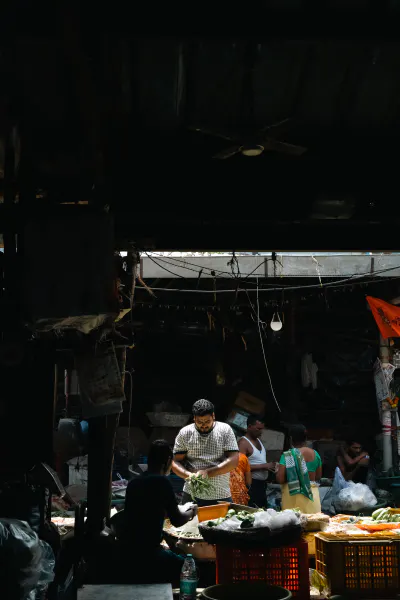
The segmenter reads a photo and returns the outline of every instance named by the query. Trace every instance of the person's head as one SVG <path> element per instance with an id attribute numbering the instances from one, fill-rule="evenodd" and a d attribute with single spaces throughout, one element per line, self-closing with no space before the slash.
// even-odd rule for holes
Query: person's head
<path id="1" fill-rule="evenodd" d="M 171 470 L 173 455 L 172 449 L 166 440 L 157 440 L 152 443 L 149 451 L 148 458 L 148 471 L 154 473 L 162 475 L 169 475 Z"/>
<path id="2" fill-rule="evenodd" d="M 209 401 L 205 399 L 200 399 L 193 404 L 192 411 L 195 425 L 198 431 L 203 434 L 207 434 L 212 431 L 215 421 L 215 412 L 214 405 Z"/>
<path id="3" fill-rule="evenodd" d="M 360 455 L 362 451 L 362 444 L 359 442 L 351 439 L 347 441 L 347 450 L 349 455 L 353 457 L 356 457 Z"/>
<path id="4" fill-rule="evenodd" d="M 307 433 L 306 428 L 300 424 L 290 425 L 289 434 L 292 446 L 297 447 L 302 447 L 306 445 L 307 437 Z"/>
<path id="5" fill-rule="evenodd" d="M 254 415 L 250 415 L 247 420 L 247 434 L 253 439 L 257 439 L 261 437 L 263 431 L 265 426 L 262 417 Z"/>

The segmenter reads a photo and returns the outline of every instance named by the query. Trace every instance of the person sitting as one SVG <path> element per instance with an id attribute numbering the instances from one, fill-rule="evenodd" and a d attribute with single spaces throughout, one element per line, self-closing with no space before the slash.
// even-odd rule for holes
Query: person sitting
<path id="1" fill-rule="evenodd" d="M 348 481 L 350 480 L 356 483 L 366 483 L 370 458 L 367 452 L 364 451 L 360 442 L 349 440 L 346 444 L 346 446 L 339 449 L 337 457 L 338 466 L 344 478 Z"/>
<path id="2" fill-rule="evenodd" d="M 250 498 L 248 491 L 252 483 L 252 477 L 250 464 L 246 455 L 240 452 L 238 466 L 234 470 L 230 472 L 230 486 L 232 499 L 235 504 L 243 505 L 247 506 Z"/>
<path id="3" fill-rule="evenodd" d="M 306 445 L 306 440 L 307 436 L 305 427 L 302 425 L 295 425 L 290 428 L 289 437 L 290 449 L 282 454 L 279 464 L 279 469 L 276 478 L 277 482 L 281 484 L 282 496 L 282 510 L 288 509 L 299 508 L 302 513 L 311 514 L 321 512 L 321 505 L 319 489 L 315 482 L 321 478 L 322 472 L 322 462 L 318 453 Z"/>
<path id="4" fill-rule="evenodd" d="M 193 518 L 197 513 L 197 506 L 193 504 L 182 506 L 178 506 L 171 484 L 167 478 L 171 470 L 173 455 L 171 448 L 166 440 L 156 440 L 151 446 L 148 457 L 148 471 L 138 478 L 132 480 L 127 487 L 121 534 L 119 538 L 122 546 L 122 554 L 125 563 L 123 567 L 128 580 L 133 583 L 170 583 L 174 585 L 178 585 L 181 569 L 185 559 L 160 546 L 164 521 L 167 517 L 173 526 L 180 527 Z M 131 575 L 128 571 L 132 570 L 131 555 L 135 553 L 135 562 L 136 572 Z"/>

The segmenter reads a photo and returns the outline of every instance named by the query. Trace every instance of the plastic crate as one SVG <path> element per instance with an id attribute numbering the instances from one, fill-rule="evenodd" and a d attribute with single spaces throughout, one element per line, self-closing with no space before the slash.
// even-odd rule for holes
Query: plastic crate
<path id="1" fill-rule="evenodd" d="M 225 517 L 227 514 L 230 506 L 230 502 L 222 502 L 216 505 L 207 506 L 198 508 L 198 521 L 202 522 Z"/>
<path id="2" fill-rule="evenodd" d="M 296 600 L 306 600 L 310 599 L 308 552 L 308 544 L 302 540 L 293 545 L 273 548 L 233 548 L 216 545 L 216 580 L 217 584 L 235 583 L 244 581 L 251 582 L 263 581 L 269 584 L 282 587 L 290 591 Z"/>
<path id="3" fill-rule="evenodd" d="M 400 564 L 400 541 L 393 540 L 339 541 L 325 540 L 318 533 L 315 537 L 316 543 L 316 569 L 326 577 L 330 586 L 332 594 L 343 594 L 366 598 L 395 598 L 400 588 L 399 568 Z"/>

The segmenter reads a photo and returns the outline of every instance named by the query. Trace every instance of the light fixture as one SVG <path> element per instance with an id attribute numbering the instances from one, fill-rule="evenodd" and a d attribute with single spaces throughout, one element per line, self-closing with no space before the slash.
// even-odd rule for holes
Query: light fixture
<path id="1" fill-rule="evenodd" d="M 240 151 L 243 155 L 251 157 L 258 156 L 262 154 L 265 148 L 261 145 L 247 145 L 240 148 Z"/>
<path id="2" fill-rule="evenodd" d="M 281 330 L 283 325 L 279 314 L 277 311 L 273 316 L 270 325 L 272 330 L 277 332 Z"/>

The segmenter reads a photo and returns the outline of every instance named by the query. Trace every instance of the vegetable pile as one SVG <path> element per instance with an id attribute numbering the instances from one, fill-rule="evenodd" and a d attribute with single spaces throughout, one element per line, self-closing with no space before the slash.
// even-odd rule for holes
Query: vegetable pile
<path id="1" fill-rule="evenodd" d="M 381 508 L 372 513 L 372 519 L 377 523 L 381 522 L 390 523 L 400 523 L 400 514 L 392 512 L 391 508 Z"/>
<path id="2" fill-rule="evenodd" d="M 209 478 L 205 478 L 200 475 L 192 474 L 194 475 L 190 475 L 189 480 L 190 488 L 190 492 L 193 502 L 196 502 L 196 497 L 200 497 L 200 494 L 209 491 L 211 487 L 211 483 Z"/>
<path id="3" fill-rule="evenodd" d="M 241 522 L 240 527 L 242 529 L 247 529 L 253 527 L 255 519 L 255 513 L 249 513 L 245 511 L 236 512 L 234 509 L 230 509 L 225 517 L 221 517 L 207 522 L 208 527 L 215 527 L 232 518 L 235 517 Z"/>
<path id="4" fill-rule="evenodd" d="M 375 511 L 372 515 L 372 519 L 363 519 L 356 523 L 356 527 L 362 530 L 367 531 L 372 533 L 374 532 L 397 529 L 400 529 L 400 514 L 394 512 L 389 508 L 382 508 Z"/>
<path id="5" fill-rule="evenodd" d="M 299 516 L 291 510 L 277 512 L 272 509 L 263 510 L 259 509 L 254 512 L 248 512 L 245 510 L 237 511 L 230 509 L 227 513 L 226 517 L 212 520 L 205 523 L 208 527 L 218 528 L 222 530 L 231 531 L 263 528 L 267 528 L 272 532 L 276 532 L 286 528 L 298 527 L 300 524 Z"/>

